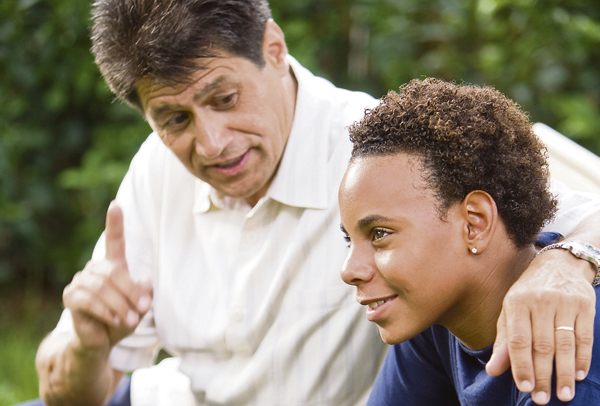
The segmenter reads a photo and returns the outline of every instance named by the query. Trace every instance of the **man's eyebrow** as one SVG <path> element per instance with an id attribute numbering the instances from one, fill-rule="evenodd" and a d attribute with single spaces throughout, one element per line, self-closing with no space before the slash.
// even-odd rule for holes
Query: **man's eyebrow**
<path id="1" fill-rule="evenodd" d="M 202 99 L 216 88 L 220 86 L 229 79 L 223 76 L 220 76 L 202 88 L 198 92 L 194 94 L 194 101 Z M 150 108 L 150 117 L 156 117 L 165 112 L 166 111 L 175 110 L 181 107 L 177 104 L 168 103 L 157 106 Z"/>
<path id="2" fill-rule="evenodd" d="M 223 83 L 228 81 L 228 79 L 224 76 L 220 76 L 202 88 L 196 93 L 194 95 L 194 101 L 196 101 L 202 99 L 216 88 L 218 88 Z"/>
<path id="3" fill-rule="evenodd" d="M 152 107 L 150 110 L 149 115 L 154 118 L 158 117 L 161 114 L 166 111 L 173 110 L 177 109 L 180 106 L 176 104 L 172 104 L 168 103 L 170 104 L 161 104 L 160 106 Z"/>

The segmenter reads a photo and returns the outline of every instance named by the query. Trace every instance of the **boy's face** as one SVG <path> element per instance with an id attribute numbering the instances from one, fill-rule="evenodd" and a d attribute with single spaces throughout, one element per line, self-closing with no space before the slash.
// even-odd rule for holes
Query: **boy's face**
<path id="1" fill-rule="evenodd" d="M 351 163 L 340 186 L 339 199 L 342 226 L 350 242 L 350 249 L 342 271 L 342 280 L 357 287 L 357 300 L 363 305 L 367 306 L 366 315 L 369 320 L 378 324 L 381 336 L 386 343 L 394 344 L 410 339 L 433 324 L 445 324 L 465 314 L 470 309 L 464 309 L 461 300 L 467 290 L 469 277 L 460 265 L 462 256 L 468 254 L 461 243 L 464 224 L 457 217 L 458 205 L 451 207 L 442 221 L 436 206 L 437 200 L 422 179 L 421 167 L 417 159 L 406 154 L 391 155 L 361 158 Z"/>

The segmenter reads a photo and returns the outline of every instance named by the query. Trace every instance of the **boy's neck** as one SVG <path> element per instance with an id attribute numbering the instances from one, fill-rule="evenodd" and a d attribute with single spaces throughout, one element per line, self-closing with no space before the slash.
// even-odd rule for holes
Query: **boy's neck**
<path id="1" fill-rule="evenodd" d="M 480 350 L 488 347 L 494 343 L 496 336 L 497 323 L 501 312 L 504 298 L 509 289 L 525 270 L 535 255 L 535 249 L 532 245 L 519 251 L 512 249 L 512 253 L 499 254 L 497 261 L 489 261 L 487 276 L 481 282 L 479 287 L 475 287 L 467 302 L 461 317 L 455 322 L 444 326 L 468 348 L 474 350 Z"/>

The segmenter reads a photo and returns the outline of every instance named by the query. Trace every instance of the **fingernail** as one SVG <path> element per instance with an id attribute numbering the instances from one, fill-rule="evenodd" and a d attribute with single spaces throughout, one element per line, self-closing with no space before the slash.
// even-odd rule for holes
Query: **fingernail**
<path id="1" fill-rule="evenodd" d="M 546 392 L 542 391 L 535 393 L 532 397 L 536 403 L 540 404 L 544 404 L 547 403 L 548 399 L 548 396 Z"/>
<path id="2" fill-rule="evenodd" d="M 114 325 L 117 326 L 120 324 L 120 319 L 118 315 L 115 315 L 113 321 Z"/>
<path id="3" fill-rule="evenodd" d="M 138 304 L 138 310 L 143 313 L 144 312 L 146 312 L 149 308 L 151 303 L 151 299 L 149 295 L 144 295 L 140 297 Z"/>
<path id="4" fill-rule="evenodd" d="M 137 313 L 131 310 L 127 313 L 126 320 L 126 324 L 131 327 L 132 327 L 136 325 L 139 319 L 139 317 Z"/>
<path id="5" fill-rule="evenodd" d="M 533 390 L 533 386 L 530 381 L 525 380 L 521 382 L 520 386 L 520 390 L 523 392 L 530 392 Z"/>
<path id="6" fill-rule="evenodd" d="M 584 380 L 586 375 L 584 371 L 582 370 L 576 372 L 576 378 L 579 382 L 580 381 Z"/>
<path id="7" fill-rule="evenodd" d="M 566 386 L 561 389 L 561 400 L 570 400 L 572 397 L 572 393 L 570 387 Z"/>

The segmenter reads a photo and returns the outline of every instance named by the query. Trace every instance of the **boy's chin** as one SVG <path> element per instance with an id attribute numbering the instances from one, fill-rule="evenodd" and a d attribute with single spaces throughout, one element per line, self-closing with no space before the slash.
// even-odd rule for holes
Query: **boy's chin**
<path id="1" fill-rule="evenodd" d="M 407 340 L 409 338 L 406 338 L 398 337 L 398 334 L 395 334 L 384 328 L 380 327 L 379 326 L 379 331 L 381 339 L 387 344 L 390 345 L 395 345 Z"/>
<path id="2" fill-rule="evenodd" d="M 398 344 L 409 340 L 419 334 L 419 332 L 409 331 L 405 329 L 398 329 L 394 330 L 378 326 L 381 339 L 387 344 L 392 345 Z"/>

